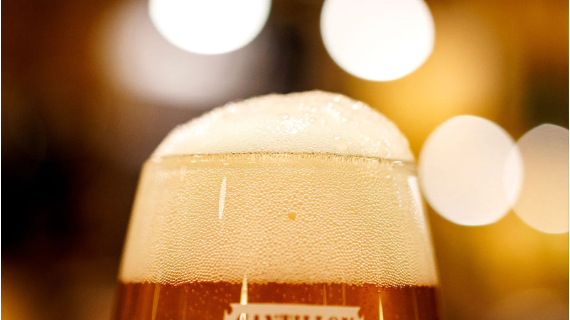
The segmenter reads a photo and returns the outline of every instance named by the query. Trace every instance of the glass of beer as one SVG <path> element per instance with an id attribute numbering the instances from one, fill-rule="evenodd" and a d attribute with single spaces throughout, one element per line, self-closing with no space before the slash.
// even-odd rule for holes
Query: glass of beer
<path id="1" fill-rule="evenodd" d="M 173 130 L 144 165 L 129 226 L 119 274 L 119 285 L 115 319 L 272 320 L 346 320 L 439 319 L 436 295 L 438 282 L 430 236 L 416 179 L 413 158 L 406 139 L 392 122 L 366 105 L 341 95 L 315 91 L 285 95 L 269 95 L 226 105 Z"/>

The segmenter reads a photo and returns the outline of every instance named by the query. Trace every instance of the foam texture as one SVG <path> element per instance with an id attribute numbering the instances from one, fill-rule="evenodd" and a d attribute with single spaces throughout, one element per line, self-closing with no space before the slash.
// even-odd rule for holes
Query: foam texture
<path id="1" fill-rule="evenodd" d="M 177 285 L 192 282 L 222 282 L 240 283 L 245 277 L 249 283 L 321 283 L 374 284 L 379 286 L 436 285 L 437 279 L 431 244 L 413 167 L 407 141 L 390 121 L 364 104 L 336 94 L 320 92 L 310 92 L 286 95 L 273 95 L 251 99 L 217 109 L 174 130 L 144 166 L 130 223 L 119 277 L 122 282 L 151 282 Z"/>
<path id="2" fill-rule="evenodd" d="M 179 156 L 150 160 L 145 166 L 131 220 L 120 277 L 123 282 L 150 282 L 174 284 L 202 281 L 240 283 L 246 276 L 249 283 L 323 283 L 372 284 L 380 286 L 433 285 L 437 283 L 432 251 L 414 173 L 404 162 L 379 159 L 321 154 L 255 154 L 240 154 Z"/>
<path id="3" fill-rule="evenodd" d="M 406 139 L 391 121 L 365 104 L 339 94 L 317 91 L 287 94 L 272 94 L 225 105 L 174 129 L 155 151 L 153 157 L 163 157 L 173 155 L 198 154 L 257 153 L 261 152 L 280 153 L 326 153 L 342 155 L 355 155 L 407 161 L 414 161 Z"/>

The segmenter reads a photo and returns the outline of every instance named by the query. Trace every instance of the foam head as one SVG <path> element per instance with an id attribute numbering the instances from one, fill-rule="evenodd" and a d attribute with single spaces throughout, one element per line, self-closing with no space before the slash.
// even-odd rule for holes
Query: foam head
<path id="1" fill-rule="evenodd" d="M 312 91 L 285 95 L 275 94 L 253 98 L 221 107 L 174 129 L 156 150 L 153 157 L 162 157 L 171 155 L 198 154 L 257 153 L 265 152 L 274 153 L 324 153 L 382 158 L 407 161 L 413 161 L 413 156 L 409 149 L 408 142 L 395 125 L 385 117 L 365 104 L 339 94 L 317 91 Z"/>
<path id="2" fill-rule="evenodd" d="M 121 281 L 179 284 L 191 282 L 240 282 L 246 276 L 248 283 L 336 283 L 390 285 L 433 285 L 437 283 L 431 245 L 413 169 L 407 162 L 413 160 L 406 139 L 390 121 L 364 104 L 340 95 L 320 91 L 287 95 L 270 95 L 227 105 L 175 129 L 159 147 L 144 167 L 129 227 L 120 274 Z"/>

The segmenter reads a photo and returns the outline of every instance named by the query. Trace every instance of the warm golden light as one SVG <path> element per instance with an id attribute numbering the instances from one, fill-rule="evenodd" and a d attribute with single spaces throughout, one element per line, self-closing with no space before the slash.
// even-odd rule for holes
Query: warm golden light
<path id="1" fill-rule="evenodd" d="M 26 279 L 19 274 L 17 270 L 10 266 L 4 265 L 2 272 L 2 289 L 1 318 L 7 320 L 27 320 L 38 319 L 40 316 L 36 307 L 37 302 L 31 294 L 33 286 L 29 279 Z"/>
<path id="2" fill-rule="evenodd" d="M 443 6 L 434 4 L 430 7 L 437 30 L 437 36 L 432 54 L 422 67 L 406 77 L 391 82 L 376 82 L 366 81 L 353 77 L 348 78 L 348 93 L 372 105 L 392 119 L 408 136 L 412 148 L 417 154 L 428 135 L 440 124 L 454 116 L 466 114 L 477 115 L 497 122 L 503 113 L 516 117 L 517 109 L 513 108 L 503 111 L 503 104 L 510 90 L 518 90 L 516 81 L 510 81 L 506 84 L 504 53 L 495 30 L 491 29 L 477 13 L 462 5 Z M 517 72 L 513 72 L 513 77 L 517 76 Z"/>
<path id="3" fill-rule="evenodd" d="M 497 221 L 509 211 L 516 198 L 520 184 L 520 157 L 508 157 L 514 145 L 513 139 L 500 127 L 487 119 L 471 116 L 461 116 L 450 119 L 437 128 L 426 141 L 419 157 L 419 178 L 425 197 L 432 207 L 441 215 L 452 222 L 463 225 L 486 225 Z"/>
<path id="4" fill-rule="evenodd" d="M 531 319 L 568 319 L 568 309 L 567 305 L 564 301 L 564 297 L 560 296 L 554 291 L 543 288 L 534 288 L 511 294 L 504 298 L 496 302 L 494 306 L 488 311 L 485 319 L 490 320 L 508 320 Z"/>
<path id="5" fill-rule="evenodd" d="M 407 75 L 422 65 L 432 52 L 434 38 L 434 27 L 431 14 L 425 2 L 418 0 L 386 0 L 370 1 L 328 0 L 324 3 L 321 15 L 321 32 L 325 46 L 333 59 L 340 67 L 349 73 L 360 78 L 376 81 L 387 81 L 397 79 Z"/>
<path id="6" fill-rule="evenodd" d="M 258 78 L 262 88 L 270 83 L 266 79 L 272 55 L 268 38 L 261 38 L 245 48 L 231 53 L 219 55 L 203 55 L 184 51 L 168 43 L 153 26 L 144 3 L 132 2 L 118 7 L 105 26 L 107 34 L 102 35 L 106 72 L 122 88 L 136 97 L 166 105 L 197 109 L 207 109 L 219 103 L 254 94 L 261 89 L 243 80 L 246 77 Z"/>
<path id="7" fill-rule="evenodd" d="M 569 172 L 568 165 L 568 146 L 569 140 L 568 129 L 553 125 L 546 124 L 535 128 L 524 135 L 517 143 L 524 165 L 524 181 L 520 197 L 514 208 L 518 216 L 527 224 L 540 231 L 547 233 L 563 233 L 568 232 L 568 212 L 569 208 L 568 201 L 568 176 Z"/>
<path id="8" fill-rule="evenodd" d="M 219 54 L 234 51 L 248 44 L 260 33 L 268 18 L 271 5 L 271 0 L 247 0 L 243 1 L 221 0 L 150 0 L 149 5 L 150 16 L 156 28 L 169 42 L 186 51 L 202 54 Z"/>

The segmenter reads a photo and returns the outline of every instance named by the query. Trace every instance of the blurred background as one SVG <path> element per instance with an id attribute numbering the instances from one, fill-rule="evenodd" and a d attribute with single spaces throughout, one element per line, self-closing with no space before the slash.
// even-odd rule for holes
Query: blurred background
<path id="1" fill-rule="evenodd" d="M 127 223 L 141 165 L 171 128 L 228 101 L 274 92 L 283 93 L 316 89 L 342 93 L 365 102 L 391 118 L 408 137 L 416 158 L 430 133 L 453 116 L 468 114 L 483 117 L 501 126 L 515 141 L 537 126 L 547 122 L 567 129 L 569 116 L 568 47 L 568 1 L 551 0 L 497 1 L 426 0 L 436 28 L 432 54 L 418 69 L 405 77 L 381 82 L 359 79 L 340 68 L 327 52 L 320 31 L 322 0 L 274 0 L 265 26 L 252 42 L 233 52 L 216 55 L 202 55 L 181 50 L 163 38 L 150 21 L 147 1 L 74 0 L 5 0 L 2 12 L 2 185 L 2 315 L 3 319 L 110 319 L 117 274 Z M 441 278 L 444 313 L 448 319 L 568 319 L 568 231 L 547 233 L 526 223 L 512 211 L 493 224 L 475 227 L 452 221 L 427 208 Z"/>

